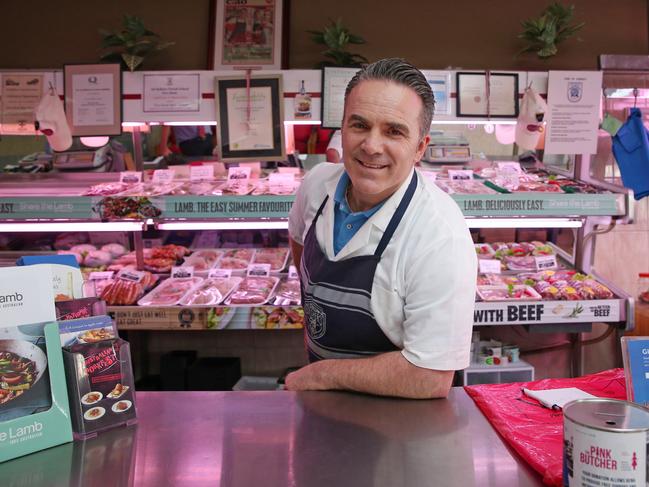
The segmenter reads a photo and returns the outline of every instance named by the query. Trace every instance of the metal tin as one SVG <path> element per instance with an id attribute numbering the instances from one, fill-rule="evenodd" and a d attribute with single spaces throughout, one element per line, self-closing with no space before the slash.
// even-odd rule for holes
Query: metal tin
<path id="1" fill-rule="evenodd" d="M 563 485 L 567 487 L 587 485 L 611 486 L 616 485 L 643 487 L 647 484 L 647 465 L 649 422 L 649 410 L 630 402 L 611 399 L 583 399 L 570 402 L 563 407 L 564 423 L 563 454 Z"/>

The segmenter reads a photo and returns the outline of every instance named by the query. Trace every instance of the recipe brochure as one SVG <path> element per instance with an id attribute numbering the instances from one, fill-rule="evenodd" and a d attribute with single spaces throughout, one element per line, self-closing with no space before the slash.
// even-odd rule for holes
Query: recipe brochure
<path id="1" fill-rule="evenodd" d="M 645 336 L 626 336 L 621 338 L 623 361 L 626 382 L 627 400 L 646 407 L 649 405 L 649 337 Z"/>
<path id="2" fill-rule="evenodd" d="M 50 265 L 0 268 L 0 462 L 71 441 L 72 435 L 65 376 L 55 310 L 53 284 L 54 276 Z"/>

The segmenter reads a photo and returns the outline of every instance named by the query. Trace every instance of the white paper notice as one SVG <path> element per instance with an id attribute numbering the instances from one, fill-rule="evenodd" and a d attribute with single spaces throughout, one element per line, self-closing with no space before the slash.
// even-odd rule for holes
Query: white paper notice
<path id="1" fill-rule="evenodd" d="M 2 125 L 3 133 L 33 134 L 35 132 L 34 125 L 34 109 L 38 104 L 43 94 L 43 75 L 17 75 L 5 74 L 0 76 L 1 84 L 0 122 Z"/>
<path id="2" fill-rule="evenodd" d="M 244 88 L 227 88 L 227 116 L 229 127 L 230 149 L 236 151 L 272 149 L 274 145 L 273 139 L 272 94 L 270 87 L 250 88 L 250 101 Z"/>
<path id="3" fill-rule="evenodd" d="M 322 127 L 333 128 L 338 128 L 342 126 L 344 103 L 344 93 L 349 82 L 359 69 L 355 68 L 326 67 L 324 71 L 324 78 L 322 96 L 323 109 L 322 122 Z"/>
<path id="4" fill-rule="evenodd" d="M 74 126 L 95 126 L 112 125 L 115 123 L 114 102 L 114 83 L 113 74 L 100 74 L 86 73 L 72 75 L 72 88 L 73 106 L 72 121 Z"/>
<path id="5" fill-rule="evenodd" d="M 167 74 L 148 74 L 144 75 L 143 112 L 198 112 L 200 107 L 200 74 L 175 75 Z"/>
<path id="6" fill-rule="evenodd" d="M 547 133 L 545 145 L 545 152 L 549 154 L 592 154 L 596 153 L 601 98 L 602 72 L 580 71 L 550 71 L 548 85 L 548 100 Z"/>

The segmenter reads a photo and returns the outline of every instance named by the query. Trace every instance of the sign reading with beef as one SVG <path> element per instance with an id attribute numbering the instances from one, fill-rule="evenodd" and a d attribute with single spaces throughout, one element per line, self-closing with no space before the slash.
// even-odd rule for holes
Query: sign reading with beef
<path id="1" fill-rule="evenodd" d="M 476 302 L 474 312 L 474 324 L 479 325 L 501 325 L 524 324 L 603 322 L 614 322 L 621 321 L 619 300 L 599 300 L 595 301 L 562 301 L 540 302 L 536 301 L 512 303 L 494 302 Z"/>

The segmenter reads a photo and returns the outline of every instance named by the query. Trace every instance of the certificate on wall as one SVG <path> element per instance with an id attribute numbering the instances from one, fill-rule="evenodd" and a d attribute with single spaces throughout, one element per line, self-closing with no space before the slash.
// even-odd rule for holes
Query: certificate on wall
<path id="1" fill-rule="evenodd" d="M 65 65 L 64 69 L 66 114 L 73 136 L 117 135 L 121 133 L 122 110 L 121 105 L 121 70 L 119 64 L 88 64 L 86 65 Z"/>
<path id="2" fill-rule="evenodd" d="M 344 107 L 344 95 L 348 84 L 360 68 L 324 67 L 323 72 L 321 114 L 322 127 L 338 129 L 342 126 Z"/>
<path id="3" fill-rule="evenodd" d="M 280 160 L 285 158 L 282 87 L 281 75 L 274 76 L 251 77 L 248 85 L 245 77 L 232 77 L 216 78 L 215 83 L 217 122 L 219 133 L 219 147 L 223 161 L 268 160 Z"/>
<path id="4" fill-rule="evenodd" d="M 35 132 L 34 123 L 34 110 L 40 101 L 43 94 L 43 76 L 40 74 L 36 75 L 24 74 L 5 74 L 0 77 L 2 86 L 1 90 L 0 117 L 0 123 L 2 126 L 2 132 L 6 134 L 32 134 Z"/>
<path id="5" fill-rule="evenodd" d="M 597 150 L 598 133 L 602 83 L 602 71 L 550 71 L 548 82 L 548 99 L 547 130 L 545 144 L 545 154 L 595 154 Z"/>
<path id="6" fill-rule="evenodd" d="M 480 117 L 513 118 L 518 117 L 518 73 L 498 73 L 456 72 L 457 99 L 456 116 L 461 117 Z"/>
<path id="7" fill-rule="evenodd" d="M 145 74 L 143 82 L 143 112 L 163 112 L 167 113 L 190 112 L 198 112 L 200 109 L 200 75 L 197 73 L 193 74 Z"/>
<path id="8" fill-rule="evenodd" d="M 433 92 L 435 100 L 435 107 L 434 114 L 445 115 L 451 115 L 451 105 L 450 101 L 451 87 L 451 75 L 447 72 L 434 72 L 422 70 Z"/>

